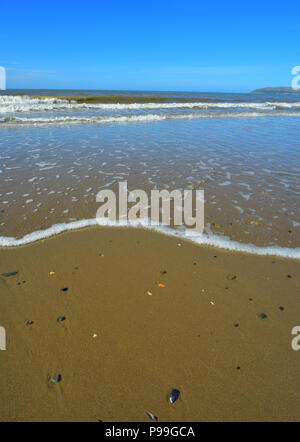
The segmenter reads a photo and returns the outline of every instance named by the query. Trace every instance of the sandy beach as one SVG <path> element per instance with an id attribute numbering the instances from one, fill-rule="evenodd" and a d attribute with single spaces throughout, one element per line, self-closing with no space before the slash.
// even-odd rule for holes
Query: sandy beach
<path id="1" fill-rule="evenodd" d="M 217 422 L 300 422 L 300 78 L 299 44 L 294 31 L 299 28 L 300 4 L 275 5 L 254 0 L 250 2 L 148 1 L 127 0 L 71 2 L 64 1 L 38 2 L 29 0 L 5 2 L 1 5 L 0 50 L 0 422 L 97 422 L 97 437 L 113 438 L 194 437 L 202 440 L 204 426 L 212 439 Z"/>
<path id="2" fill-rule="evenodd" d="M 274 420 L 289 421 L 300 420 L 299 370 L 300 352 L 293 351 L 291 329 L 300 323 L 300 263 L 296 260 L 238 253 L 198 245 L 152 232 L 135 229 L 98 228 L 69 232 L 26 246 L 0 249 L 0 297 L 1 301 L 0 324 L 6 328 L 7 350 L 0 352 L 0 420 L 23 421 L 149 421 L 146 412 L 152 413 L 160 421 L 270 421 Z M 179 399 L 172 405 L 168 399 L 171 389 L 180 390 Z M 10 276 L 2 276 L 12 272 L 18 273 Z"/>

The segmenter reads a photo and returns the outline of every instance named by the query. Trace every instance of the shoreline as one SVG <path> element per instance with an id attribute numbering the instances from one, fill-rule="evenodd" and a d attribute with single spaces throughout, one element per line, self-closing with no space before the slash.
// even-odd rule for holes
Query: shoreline
<path id="1" fill-rule="evenodd" d="M 159 421 L 261 420 L 298 420 L 300 412 L 300 398 L 297 388 L 299 381 L 299 354 L 291 348 L 291 329 L 298 324 L 300 310 L 299 291 L 299 262 L 295 260 L 233 252 L 195 244 L 145 230 L 103 227 L 71 231 L 22 247 L 0 248 L 0 274 L 18 271 L 16 275 L 0 277 L 1 299 L 0 325 L 6 328 L 8 350 L 0 352 L 1 365 L 0 388 L 0 420 L 58 420 L 149 421 L 146 411 L 158 417 Z M 174 388 L 180 390 L 180 399 L 173 404 L 168 401 L 168 394 Z"/>
<path id="2" fill-rule="evenodd" d="M 94 218 L 64 223 L 59 223 L 45 229 L 36 231 L 26 234 L 20 238 L 0 236 L 0 250 L 5 248 L 16 247 L 33 244 L 39 241 L 52 238 L 63 233 L 70 231 L 79 231 L 83 229 L 96 228 L 131 229 L 135 229 L 148 231 L 170 237 L 174 237 L 180 240 L 187 241 L 197 245 L 208 246 L 216 249 L 259 256 L 271 256 L 291 259 L 300 260 L 300 247 L 295 248 L 278 246 L 260 246 L 250 243 L 245 243 L 230 239 L 228 237 L 215 234 L 200 234 L 190 229 L 186 228 L 182 231 L 165 226 L 161 224 L 151 224 L 151 219 L 138 219 L 135 221 L 118 221 L 114 223 L 105 218 L 100 219 Z"/>

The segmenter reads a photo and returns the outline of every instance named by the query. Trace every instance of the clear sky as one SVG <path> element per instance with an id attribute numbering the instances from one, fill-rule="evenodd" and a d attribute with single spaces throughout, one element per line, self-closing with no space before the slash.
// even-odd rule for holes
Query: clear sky
<path id="1" fill-rule="evenodd" d="M 291 86 L 291 68 L 300 64 L 300 1 L 253 1 L 148 0 L 10 0 L 1 2 L 0 41 L 0 65 L 7 69 L 7 88 L 96 89 L 211 91 L 249 91 L 255 88 L 270 86 Z"/>

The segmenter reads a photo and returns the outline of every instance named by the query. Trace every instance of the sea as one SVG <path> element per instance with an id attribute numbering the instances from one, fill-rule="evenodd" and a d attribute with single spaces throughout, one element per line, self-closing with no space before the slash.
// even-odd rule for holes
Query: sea
<path id="1" fill-rule="evenodd" d="M 140 189 L 150 193 L 152 189 L 167 190 L 204 189 L 205 201 L 205 230 L 201 235 L 186 228 L 151 227 L 146 219 L 140 220 L 131 228 L 153 228 L 163 233 L 222 248 L 263 255 L 270 255 L 300 259 L 300 94 L 288 92 L 225 93 L 69 90 L 7 90 L 0 93 L 0 246 L 7 247 L 27 244 L 66 231 L 97 225 L 95 217 L 100 204 L 96 202 L 96 194 L 103 189 L 116 190 L 119 182 L 127 182 L 129 190 Z"/>

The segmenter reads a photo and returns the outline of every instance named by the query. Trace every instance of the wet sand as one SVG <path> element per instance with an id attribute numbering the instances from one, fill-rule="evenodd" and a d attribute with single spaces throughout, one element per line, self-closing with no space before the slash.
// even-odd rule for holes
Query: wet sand
<path id="1" fill-rule="evenodd" d="M 119 182 L 128 181 L 128 190 L 140 189 L 146 191 L 149 198 L 153 189 L 166 190 L 205 190 L 205 226 L 214 234 L 247 244 L 295 248 L 300 247 L 299 163 L 290 160 L 299 156 L 299 118 L 289 120 L 277 118 L 277 120 L 225 118 L 187 119 L 177 120 L 167 119 L 168 110 L 158 109 L 159 115 L 167 118 L 165 121 L 115 123 L 95 124 L 81 124 L 69 127 L 56 125 L 57 111 L 64 118 L 71 117 L 66 110 L 56 111 L 49 116 L 56 122 L 42 128 L 38 126 L 9 129 L 0 128 L 0 171 L 1 181 L 0 204 L 0 244 L 3 245 L 3 237 L 20 238 L 29 233 L 46 229 L 56 224 L 94 218 L 99 207 L 95 197 L 101 189 L 111 189 L 118 194 Z M 71 115 L 79 119 L 78 112 L 85 118 L 135 117 L 136 111 L 128 110 L 91 110 L 91 115 L 75 109 Z M 153 110 L 139 110 L 138 117 L 148 117 Z M 24 114 L 16 112 L 16 119 Z"/>
<path id="2" fill-rule="evenodd" d="M 159 421 L 232 421 L 240 420 L 279 421 L 300 420 L 300 353 L 291 349 L 291 329 L 300 323 L 300 261 L 250 255 L 201 246 L 147 231 L 127 229 L 91 228 L 75 232 L 70 232 L 23 247 L 0 249 L 0 274 L 18 271 L 15 276 L 0 276 L 0 325 L 6 328 L 8 350 L 0 352 L 0 420 L 43 421 L 57 420 L 148 421 L 147 411 L 158 417 Z M 173 388 L 180 390 L 180 397 L 173 405 L 169 402 L 168 395 Z M 52 382 L 51 378 L 57 375 L 59 382 Z"/>

